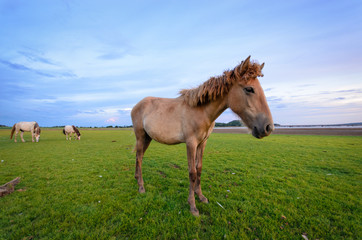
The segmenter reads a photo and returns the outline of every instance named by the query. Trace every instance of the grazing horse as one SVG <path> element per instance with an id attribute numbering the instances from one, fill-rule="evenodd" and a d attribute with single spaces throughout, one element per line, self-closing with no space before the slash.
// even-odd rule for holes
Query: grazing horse
<path id="1" fill-rule="evenodd" d="M 140 193 L 145 192 L 144 184 L 141 167 L 144 154 L 148 147 L 152 139 L 164 144 L 173 145 L 171 144 L 186 143 L 188 164 L 189 178 L 190 184 L 188 202 L 190 206 L 190 210 L 193 215 L 198 216 L 199 212 L 195 204 L 195 198 L 194 193 L 196 193 L 201 202 L 208 203 L 208 199 L 202 194 L 200 180 L 202 169 L 202 157 L 207 140 L 213 129 L 215 124 L 215 120 L 228 108 L 237 114 L 251 131 L 253 136 L 260 139 L 271 134 L 274 129 L 272 117 L 262 88 L 257 77 L 262 77 L 263 75 L 261 71 L 264 66 L 264 63 L 260 65 L 255 62 L 250 62 L 250 55 L 246 60 L 232 70 L 224 72 L 222 76 L 212 77 L 197 88 L 181 90 L 179 98 L 166 98 L 146 97 L 133 107 L 131 114 L 136 140 L 136 164 L 135 177 L 138 183 Z"/>
<path id="2" fill-rule="evenodd" d="M 32 142 L 34 142 L 34 135 L 37 143 L 39 141 L 41 130 L 37 122 L 33 121 L 34 122 L 21 122 L 14 124 L 12 128 L 11 133 L 10 139 L 12 139 L 14 132 L 15 132 L 14 142 L 17 142 L 17 136 L 19 132 L 20 130 L 21 132 L 20 134 L 22 142 L 25 142 L 23 135 L 24 131 L 29 132 L 31 132 L 32 136 Z"/>
<path id="3" fill-rule="evenodd" d="M 73 133 L 75 139 L 78 140 L 80 140 L 80 137 L 81 135 L 78 129 L 73 125 L 72 126 L 70 125 L 66 125 L 63 130 L 63 134 L 66 135 L 66 140 L 68 140 L 68 133 L 69 135 L 69 140 L 71 140 L 71 137 Z M 76 139 L 75 136 L 75 135 L 77 135 Z"/>

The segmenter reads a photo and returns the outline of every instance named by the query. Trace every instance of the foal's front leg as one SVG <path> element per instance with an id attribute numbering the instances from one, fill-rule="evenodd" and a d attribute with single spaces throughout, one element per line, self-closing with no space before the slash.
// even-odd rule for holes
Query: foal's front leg
<path id="1" fill-rule="evenodd" d="M 22 142 L 26 142 L 25 141 L 23 137 L 24 132 L 22 131 L 21 130 L 20 134 Z"/>
<path id="2" fill-rule="evenodd" d="M 190 210 L 193 215 L 195 216 L 199 216 L 199 212 L 197 208 L 196 209 L 195 198 L 194 193 L 196 184 L 197 176 L 197 172 L 195 163 L 196 155 L 197 144 L 193 143 L 187 143 L 187 150 L 188 164 L 189 176 L 190 184 L 188 202 L 190 206 Z"/>
<path id="3" fill-rule="evenodd" d="M 196 159 L 196 163 L 197 177 L 195 187 L 195 191 L 199 198 L 201 202 L 205 203 L 209 203 L 208 199 L 202 194 L 201 185 L 201 181 L 202 163 L 203 154 L 206 144 L 207 140 L 204 141 L 204 142 L 200 144 L 197 148 Z"/>

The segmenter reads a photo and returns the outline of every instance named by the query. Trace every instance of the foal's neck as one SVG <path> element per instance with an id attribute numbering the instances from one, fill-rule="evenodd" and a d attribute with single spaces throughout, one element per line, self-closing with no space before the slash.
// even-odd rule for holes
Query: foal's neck
<path id="1" fill-rule="evenodd" d="M 207 114 L 211 122 L 213 122 L 228 108 L 227 103 L 227 95 L 222 96 L 224 97 L 218 97 L 216 100 L 212 101 L 205 105 L 205 111 Z"/>

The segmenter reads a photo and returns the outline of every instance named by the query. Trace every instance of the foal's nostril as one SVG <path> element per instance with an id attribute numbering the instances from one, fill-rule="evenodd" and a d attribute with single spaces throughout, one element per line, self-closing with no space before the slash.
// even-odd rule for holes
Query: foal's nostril
<path id="1" fill-rule="evenodd" d="M 270 124 L 268 124 L 265 129 L 267 134 L 270 134 L 273 130 Z"/>
<path id="2" fill-rule="evenodd" d="M 257 138 L 260 138 L 260 135 L 258 130 L 257 127 L 254 126 L 252 130 L 252 135 Z"/>

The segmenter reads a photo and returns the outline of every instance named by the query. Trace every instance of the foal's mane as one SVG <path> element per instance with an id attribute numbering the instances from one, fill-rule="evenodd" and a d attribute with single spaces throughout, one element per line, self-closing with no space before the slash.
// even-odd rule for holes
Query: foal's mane
<path id="1" fill-rule="evenodd" d="M 215 100 L 219 97 L 222 97 L 229 92 L 230 89 L 235 82 L 241 82 L 247 84 L 254 79 L 259 76 L 263 76 L 261 70 L 263 66 L 255 62 L 250 62 L 247 69 L 242 70 L 242 67 L 245 61 L 243 61 L 232 70 L 224 71 L 223 75 L 215 77 L 212 77 L 199 86 L 195 88 L 191 89 L 184 89 L 180 91 L 180 95 L 185 99 L 185 101 L 189 106 L 194 107 L 202 105 L 210 102 Z M 245 60 L 248 61 L 249 59 Z"/>
<path id="2" fill-rule="evenodd" d="M 34 131 L 35 133 L 40 134 L 41 132 L 41 130 L 37 122 L 35 122 L 34 127 Z"/>
<path id="3" fill-rule="evenodd" d="M 78 136 L 80 136 L 81 135 L 78 129 L 73 125 L 72 126 L 73 129 L 77 135 Z"/>

